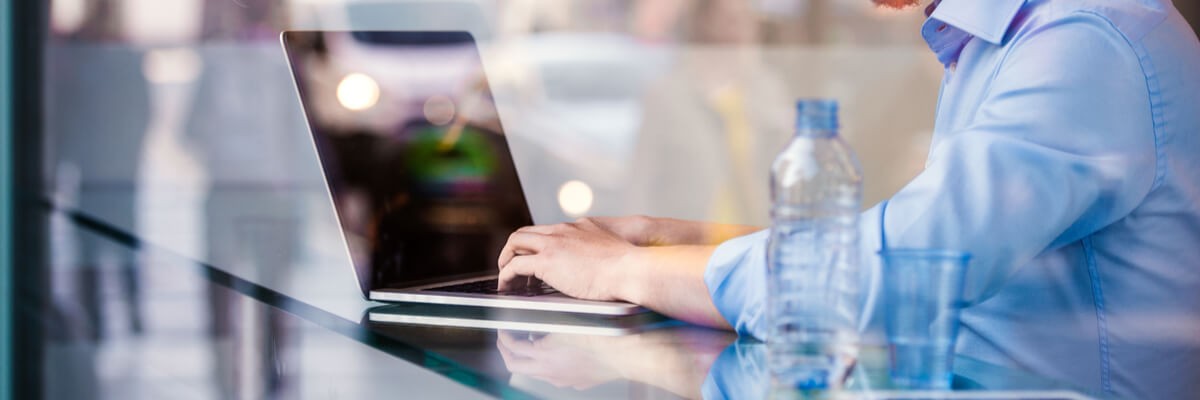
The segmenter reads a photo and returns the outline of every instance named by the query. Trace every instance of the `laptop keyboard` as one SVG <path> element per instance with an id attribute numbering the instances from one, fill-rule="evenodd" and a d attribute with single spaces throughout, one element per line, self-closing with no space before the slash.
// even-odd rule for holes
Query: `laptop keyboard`
<path id="1" fill-rule="evenodd" d="M 425 289 L 423 291 L 433 291 L 457 293 L 485 294 L 500 295 L 511 295 L 529 297 L 555 293 L 558 291 L 543 283 L 537 286 L 518 290 L 513 290 L 501 292 L 496 289 L 498 284 L 498 279 L 483 280 Z"/>

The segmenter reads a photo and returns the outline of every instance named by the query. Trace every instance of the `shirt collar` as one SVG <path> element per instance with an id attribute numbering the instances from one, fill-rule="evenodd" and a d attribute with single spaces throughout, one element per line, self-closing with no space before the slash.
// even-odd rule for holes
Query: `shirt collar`
<path id="1" fill-rule="evenodd" d="M 975 37 L 996 45 L 1002 45 L 1010 25 L 1026 0 L 937 0 L 926 10 L 929 16 L 922 29 L 922 35 L 943 64 L 948 65 L 956 61 L 962 49 L 971 38 Z"/>
<path id="2" fill-rule="evenodd" d="M 971 35 L 996 45 L 1001 45 L 1012 22 L 1020 9 L 1024 4 L 1026 0 L 940 0 L 935 6 L 930 18 L 949 24 Z"/>

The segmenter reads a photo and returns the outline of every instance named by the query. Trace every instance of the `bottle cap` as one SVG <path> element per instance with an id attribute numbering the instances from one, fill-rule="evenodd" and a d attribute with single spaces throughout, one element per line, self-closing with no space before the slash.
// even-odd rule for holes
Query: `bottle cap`
<path id="1" fill-rule="evenodd" d="M 797 113 L 795 126 L 797 133 L 804 131 L 816 131 L 835 132 L 839 129 L 838 112 L 838 104 L 836 100 L 828 99 L 802 99 L 797 101 L 796 106 Z"/>

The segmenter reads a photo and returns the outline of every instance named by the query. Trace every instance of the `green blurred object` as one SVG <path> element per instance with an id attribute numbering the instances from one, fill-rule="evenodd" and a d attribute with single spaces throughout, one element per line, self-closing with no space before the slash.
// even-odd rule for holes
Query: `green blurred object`
<path id="1" fill-rule="evenodd" d="M 415 132 L 413 142 L 406 157 L 410 167 L 419 183 L 436 186 L 440 190 L 456 193 L 466 190 L 480 189 L 476 185 L 486 184 L 495 172 L 497 162 L 490 144 L 484 133 L 470 127 L 462 127 L 457 140 L 446 143 L 447 127 L 426 127 Z"/>

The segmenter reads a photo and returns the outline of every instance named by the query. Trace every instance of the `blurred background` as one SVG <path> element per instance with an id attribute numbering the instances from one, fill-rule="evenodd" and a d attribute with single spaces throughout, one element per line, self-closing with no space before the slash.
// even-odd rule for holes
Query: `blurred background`
<path id="1" fill-rule="evenodd" d="M 791 135 L 792 106 L 797 98 L 828 97 L 841 102 L 843 135 L 857 152 L 866 174 L 864 206 L 869 207 L 896 191 L 921 170 L 929 143 L 942 69 L 918 34 L 924 15 L 919 9 L 883 10 L 861 0 L 50 0 L 31 7 L 45 15 L 40 46 L 42 129 L 31 138 L 41 148 L 35 167 L 41 198 L 56 210 L 73 210 L 170 253 L 201 262 L 356 321 L 361 305 L 303 113 L 278 36 L 285 30 L 451 30 L 472 32 L 478 44 L 495 107 L 535 222 L 552 223 L 584 216 L 639 214 L 766 225 L 769 163 Z M 196 398 L 258 398 L 319 391 L 330 370 L 253 368 L 278 356 L 348 365 L 374 355 L 332 351 L 323 355 L 293 354 L 296 342 L 334 340 L 253 304 L 239 303 L 226 289 L 186 282 L 164 265 L 179 261 L 74 228 L 70 212 L 54 211 L 44 221 L 44 289 L 34 313 L 44 328 L 45 352 L 37 391 L 50 398 L 157 398 L 167 386 L 187 385 Z M 323 67 L 309 117 L 341 130 L 387 132 L 438 113 L 397 104 L 439 68 L 410 72 L 388 63 L 389 46 L 346 34 L 325 42 L 337 51 Z M 1176 0 L 1196 27 L 1200 8 L 1194 0 Z"/>

